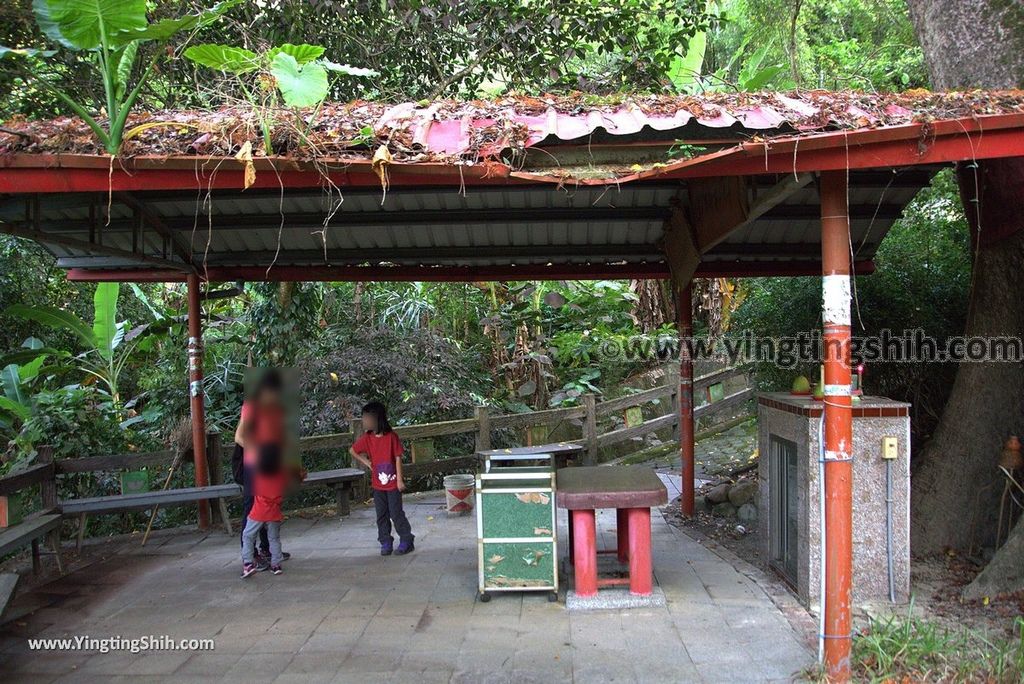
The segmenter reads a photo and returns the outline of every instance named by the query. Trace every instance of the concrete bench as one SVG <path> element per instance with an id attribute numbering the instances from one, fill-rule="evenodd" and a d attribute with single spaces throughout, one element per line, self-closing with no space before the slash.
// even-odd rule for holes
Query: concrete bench
<path id="1" fill-rule="evenodd" d="M 365 474 L 363 470 L 355 468 L 343 468 L 331 470 L 307 473 L 306 479 L 302 482 L 302 487 L 310 487 L 325 486 L 334 488 L 338 514 L 347 516 L 350 512 L 350 502 L 354 489 L 355 484 L 363 481 Z"/>
<path id="2" fill-rule="evenodd" d="M 59 529 L 61 522 L 61 514 L 53 512 L 46 512 L 33 515 L 16 525 L 0 532 L 0 557 L 24 547 L 27 543 L 32 545 L 33 569 L 34 574 L 38 574 L 41 569 L 39 543 L 39 538 L 50 536 L 52 551 L 56 559 L 59 571 L 63 574 L 63 565 L 60 546 Z"/>

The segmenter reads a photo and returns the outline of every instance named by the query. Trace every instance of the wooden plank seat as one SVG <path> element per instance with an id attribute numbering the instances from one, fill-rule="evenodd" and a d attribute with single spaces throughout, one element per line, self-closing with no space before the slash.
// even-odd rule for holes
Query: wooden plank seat
<path id="1" fill-rule="evenodd" d="M 54 512 L 44 512 L 37 514 L 33 514 L 17 525 L 3 530 L 0 534 L 0 557 L 19 549 L 27 544 L 31 544 L 33 561 L 33 573 L 38 574 L 41 569 L 39 543 L 39 539 L 46 536 L 50 537 L 53 553 L 56 559 L 58 570 L 63 574 L 63 565 L 60 546 L 59 529 L 61 522 L 61 514 Z"/>
<path id="2" fill-rule="evenodd" d="M 160 490 L 120 495 L 80 498 L 61 501 L 59 505 L 64 515 L 79 515 L 79 527 L 77 539 L 77 548 L 81 550 L 88 514 L 102 514 L 151 508 L 155 506 L 178 505 L 200 501 L 217 499 L 221 505 L 223 521 L 228 534 L 232 534 L 231 524 L 224 505 L 224 499 L 241 495 L 241 486 L 233 483 L 210 486 Z"/>
<path id="3" fill-rule="evenodd" d="M 301 487 L 313 487 L 322 486 L 334 488 L 338 515 L 348 515 L 350 511 L 350 500 L 354 491 L 355 483 L 362 482 L 365 476 L 364 470 L 355 468 L 341 468 L 332 470 L 309 472 Z"/>
<path id="4" fill-rule="evenodd" d="M 3 616 L 7 606 L 13 598 L 16 586 L 20 578 L 19 574 L 13 573 L 0 573 L 0 624 L 3 624 Z"/>

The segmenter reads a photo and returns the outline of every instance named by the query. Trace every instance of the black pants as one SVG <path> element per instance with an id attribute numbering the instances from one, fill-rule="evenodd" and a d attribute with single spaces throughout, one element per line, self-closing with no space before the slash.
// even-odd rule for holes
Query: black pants
<path id="1" fill-rule="evenodd" d="M 252 508 L 254 503 L 253 483 L 254 477 L 253 467 L 248 465 L 243 465 L 242 478 L 243 514 L 243 521 L 241 527 L 244 533 L 245 523 Z M 263 526 L 259 533 L 259 537 L 257 548 L 261 554 L 269 557 L 270 553 L 269 544 L 269 540 L 266 526 Z"/>
<path id="2" fill-rule="evenodd" d="M 402 493 L 397 490 L 384 491 L 373 489 L 373 497 L 377 518 L 378 540 L 381 544 L 392 543 L 392 520 L 401 542 L 411 543 L 414 539 L 409 522 L 403 510 Z"/>

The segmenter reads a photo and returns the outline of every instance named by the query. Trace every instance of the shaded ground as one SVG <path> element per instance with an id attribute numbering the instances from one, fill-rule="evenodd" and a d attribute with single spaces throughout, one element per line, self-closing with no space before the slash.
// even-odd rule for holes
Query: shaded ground
<path id="1" fill-rule="evenodd" d="M 436 497 L 411 497 L 408 507 L 419 547 L 412 556 L 383 558 L 377 554 L 372 511 L 359 507 L 346 519 L 324 516 L 290 517 L 281 536 L 293 556 L 280 577 L 265 573 L 240 581 L 237 541 L 220 532 L 165 534 L 143 549 L 136 541 L 107 545 L 105 557 L 43 588 L 54 604 L 0 628 L 0 667 L 5 682 L 94 681 L 124 675 L 164 681 L 512 682 L 531 681 L 625 682 L 642 681 L 744 682 L 784 681 L 811 661 L 811 655 L 782 609 L 762 587 L 754 570 L 740 561 L 734 565 L 666 523 L 660 515 L 652 516 L 656 580 L 668 599 L 665 608 L 568 614 L 561 603 L 548 603 L 543 593 L 496 596 L 489 604 L 476 601 L 475 519 L 446 517 Z M 77 636 L 132 638 L 147 635 L 215 639 L 215 651 L 102 652 L 61 650 L 30 654 L 26 638 Z M 614 514 L 598 516 L 603 544 L 614 539 Z"/>

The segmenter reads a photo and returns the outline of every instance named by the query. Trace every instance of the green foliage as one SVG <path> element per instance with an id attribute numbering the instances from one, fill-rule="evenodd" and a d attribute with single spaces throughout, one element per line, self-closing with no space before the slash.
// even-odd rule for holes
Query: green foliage
<path id="1" fill-rule="evenodd" d="M 889 91 L 928 86 L 922 53 L 910 22 L 905 0 L 723 0 L 718 3 L 721 20 L 712 27 L 705 64 L 705 73 L 715 73 L 727 83 L 742 84 L 743 59 L 737 59 L 737 53 L 746 54 L 748 44 L 759 46 L 756 50 L 775 73 L 768 82 L 779 88 L 798 86 L 815 88 Z"/>
<path id="2" fill-rule="evenodd" d="M 88 105 L 77 100 L 57 85 L 59 79 L 45 72 L 42 61 L 30 58 L 52 57 L 57 51 L 28 48 L 0 48 L 0 60 L 12 61 L 23 78 L 37 83 L 89 125 L 105 150 L 112 155 L 119 153 L 128 116 L 157 63 L 165 55 L 161 48 L 155 51 L 131 88 L 129 80 L 133 70 L 140 43 L 154 41 L 164 44 L 177 33 L 194 30 L 210 24 L 241 0 L 225 0 L 208 10 L 175 19 L 165 19 L 150 24 L 146 16 L 146 2 L 142 0 L 33 0 L 33 10 L 40 30 L 50 42 L 55 43 L 63 49 L 87 53 L 85 60 L 91 64 L 102 85 L 105 97 L 100 108 L 105 116 L 93 116 Z"/>
<path id="3" fill-rule="evenodd" d="M 284 43 L 259 54 L 242 48 L 216 44 L 195 45 L 185 50 L 185 57 L 198 64 L 239 77 L 245 74 L 255 74 L 254 78 L 237 81 L 249 104 L 256 110 L 262 124 L 265 154 L 273 154 L 270 126 L 270 115 L 277 106 L 277 94 L 286 107 L 297 109 L 312 107 L 319 108 L 330 92 L 329 72 L 351 76 L 377 76 L 375 71 L 337 63 L 321 57 L 326 49 L 318 45 Z M 316 117 L 315 113 L 308 120 L 300 116 L 296 117 L 307 126 L 312 125 Z"/>
<path id="4" fill-rule="evenodd" d="M 897 335 L 917 329 L 941 342 L 963 333 L 970 281 L 970 261 L 967 224 L 952 171 L 939 172 L 932 184 L 914 199 L 883 241 L 876 254 L 874 275 L 857 277 L 853 312 L 854 336 L 874 336 L 887 329 Z M 743 283 L 749 294 L 734 315 L 732 328 L 751 332 L 754 336 L 778 338 L 820 329 L 821 278 L 752 278 Z M 915 412 L 913 426 L 917 437 L 930 434 L 948 394 L 956 369 L 954 364 L 892 362 L 871 364 L 866 371 L 866 389 L 871 393 L 912 402 Z M 758 382 L 764 389 L 785 390 L 796 375 L 803 374 L 815 380 L 819 369 L 808 364 L 790 369 L 763 362 L 757 369 Z"/>
<path id="5" fill-rule="evenodd" d="M 1010 639 L 995 637 L 963 628 L 948 628 L 931 621 L 909 615 L 870 620 L 870 625 L 853 638 L 853 674 L 856 681 L 875 682 L 909 681 L 976 682 L 980 681 L 1001 683 L 1020 682 L 1024 677 L 1024 619 L 1017 617 L 1014 626 L 1015 637 Z"/>

